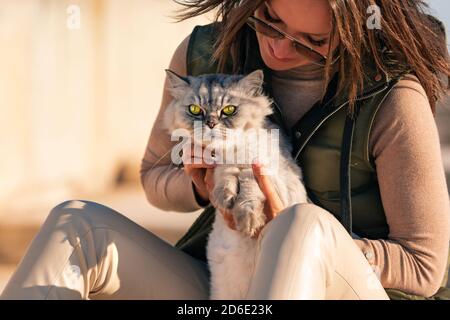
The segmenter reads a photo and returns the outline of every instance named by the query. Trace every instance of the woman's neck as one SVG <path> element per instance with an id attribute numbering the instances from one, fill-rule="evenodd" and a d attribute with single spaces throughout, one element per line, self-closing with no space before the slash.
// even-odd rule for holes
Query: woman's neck
<path id="1" fill-rule="evenodd" d="M 324 67 L 319 65 L 313 64 L 307 64 L 309 65 L 304 65 L 286 70 L 270 70 L 275 77 L 279 78 L 297 80 L 319 80 L 324 78 Z"/>

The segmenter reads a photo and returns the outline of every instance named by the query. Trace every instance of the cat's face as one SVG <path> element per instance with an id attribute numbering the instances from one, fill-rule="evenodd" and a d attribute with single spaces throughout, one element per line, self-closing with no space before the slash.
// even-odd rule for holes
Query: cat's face
<path id="1" fill-rule="evenodd" d="M 262 128 L 266 116 L 272 113 L 270 99 L 262 94 L 263 72 L 259 70 L 253 72 L 246 76 L 236 75 L 213 74 L 196 77 L 181 77 L 169 70 L 166 70 L 170 86 L 170 91 L 174 99 L 165 112 L 164 125 L 170 131 L 177 129 L 186 129 L 194 136 L 194 128 L 198 129 L 200 125 L 204 135 L 213 139 L 221 139 L 225 137 L 227 130 L 245 130 Z"/>

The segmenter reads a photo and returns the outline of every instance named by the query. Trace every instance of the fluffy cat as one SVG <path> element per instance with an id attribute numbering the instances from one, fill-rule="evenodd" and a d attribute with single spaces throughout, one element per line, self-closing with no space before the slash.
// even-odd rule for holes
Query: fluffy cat
<path id="1" fill-rule="evenodd" d="M 274 145 L 269 135 L 256 138 L 252 133 L 256 130 L 268 131 L 279 128 L 266 117 L 272 113 L 271 100 L 262 93 L 263 73 L 260 69 L 246 75 L 235 75 L 213 74 L 196 77 L 182 77 L 171 71 L 166 70 L 173 99 L 164 114 L 164 126 L 171 133 L 177 129 L 183 129 L 192 139 L 193 143 L 204 147 L 212 145 L 215 152 L 211 158 L 224 160 L 224 155 L 231 151 L 240 152 L 258 149 L 262 144 L 270 145 L 270 152 L 266 153 L 264 158 L 258 158 L 266 163 L 270 173 L 270 177 L 281 200 L 286 207 L 299 203 L 309 202 L 302 180 L 302 174 L 291 155 L 291 146 L 279 129 L 279 141 Z M 251 166 L 252 158 L 245 161 L 217 164 L 214 173 L 214 188 L 211 196 L 217 209 L 228 209 L 233 216 L 237 230 L 230 229 L 220 212 L 216 210 L 213 228 L 209 236 L 206 250 L 208 262 L 211 273 L 211 299 L 245 299 L 248 291 L 256 257 L 257 240 L 252 237 L 258 229 L 267 222 L 263 209 L 265 198 L 253 175 Z M 231 132 L 239 132 L 238 139 L 228 139 Z M 194 123 L 200 124 L 202 135 L 197 134 Z"/>

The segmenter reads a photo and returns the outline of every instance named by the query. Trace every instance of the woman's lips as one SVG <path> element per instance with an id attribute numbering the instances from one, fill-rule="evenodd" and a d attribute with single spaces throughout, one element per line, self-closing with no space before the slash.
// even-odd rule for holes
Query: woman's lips
<path id="1" fill-rule="evenodd" d="M 268 41 L 267 45 L 269 50 L 269 54 L 273 57 L 272 58 L 281 62 L 290 62 L 294 60 L 295 59 L 281 59 L 276 57 L 274 53 L 274 51 L 272 47 Z"/>

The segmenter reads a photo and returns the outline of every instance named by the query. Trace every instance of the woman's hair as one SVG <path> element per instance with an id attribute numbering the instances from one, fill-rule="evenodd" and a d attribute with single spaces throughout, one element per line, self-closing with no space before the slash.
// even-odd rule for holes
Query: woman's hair
<path id="1" fill-rule="evenodd" d="M 364 75 L 364 58 L 371 57 L 379 70 L 393 76 L 408 69 L 413 71 L 424 88 L 434 114 L 436 102 L 448 90 L 446 83 L 450 76 L 450 65 L 444 27 L 441 22 L 427 13 L 429 9 L 427 4 L 421 0 L 328 0 L 332 14 L 333 36 L 337 36 L 340 41 L 337 50 L 340 55 L 337 68 L 340 72 L 340 79 L 337 92 L 347 92 L 351 110 L 353 110 L 355 100 L 363 85 Z M 215 10 L 215 21 L 221 21 L 219 35 L 215 44 L 214 58 L 218 63 L 218 71 L 223 73 L 227 59 L 231 57 L 233 64 L 233 73 L 237 70 L 239 63 L 239 52 L 244 27 L 249 17 L 265 0 L 173 0 L 184 6 L 175 18 L 180 21 Z M 371 5 L 376 5 L 380 8 L 381 20 L 381 29 L 368 28 L 366 23 L 370 15 L 366 12 Z M 328 62 L 324 69 L 325 77 L 323 96 L 325 92 L 326 84 L 331 76 L 332 67 Z"/>

